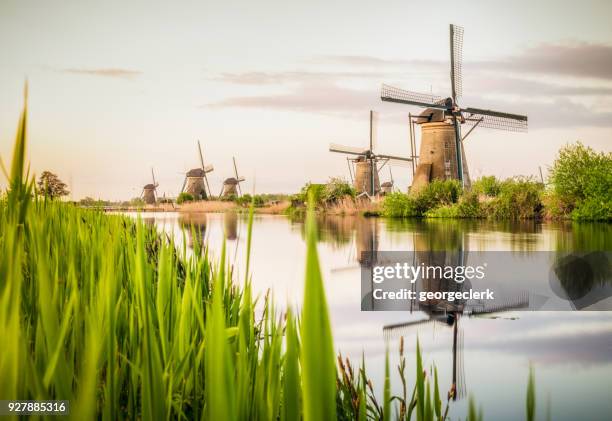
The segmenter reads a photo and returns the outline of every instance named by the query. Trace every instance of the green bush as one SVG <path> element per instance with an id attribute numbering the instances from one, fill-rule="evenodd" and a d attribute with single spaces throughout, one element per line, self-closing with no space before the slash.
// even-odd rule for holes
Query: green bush
<path id="1" fill-rule="evenodd" d="M 487 205 L 487 212 L 490 217 L 501 219 L 530 219 L 539 217 L 543 208 L 541 198 L 543 191 L 543 185 L 530 178 L 518 177 L 504 180 L 501 184 L 498 196 Z"/>
<path id="2" fill-rule="evenodd" d="M 589 220 L 612 220 L 611 206 L 612 198 L 612 153 L 596 152 L 591 148 L 578 143 L 566 146 L 561 150 L 550 171 L 550 182 L 559 207 L 573 218 Z"/>
<path id="3" fill-rule="evenodd" d="M 395 193 L 391 193 L 385 196 L 382 203 L 382 215 L 389 217 L 408 217 L 421 216 L 422 214 L 417 208 L 416 200 L 410 195 L 404 193 L 396 192 Z"/>
<path id="4" fill-rule="evenodd" d="M 191 194 L 186 192 L 181 192 L 177 198 L 176 202 L 177 204 L 181 204 L 185 202 L 190 202 L 194 200 L 194 198 Z"/>
<path id="5" fill-rule="evenodd" d="M 475 181 L 472 185 L 472 191 L 476 192 L 476 193 L 491 197 L 496 197 L 500 193 L 501 189 L 501 182 L 494 176 L 483 176 Z"/>
<path id="6" fill-rule="evenodd" d="M 425 214 L 426 217 L 437 218 L 478 218 L 483 217 L 483 210 L 479 201 L 478 194 L 473 191 L 468 191 L 462 195 L 457 203 L 447 205 L 443 205 L 433 209 L 428 210 Z"/>
<path id="7" fill-rule="evenodd" d="M 325 185 L 322 194 L 322 200 L 328 203 L 336 202 L 343 198 L 347 196 L 354 198 L 356 194 L 355 190 L 345 179 L 338 177 L 332 177 Z"/>

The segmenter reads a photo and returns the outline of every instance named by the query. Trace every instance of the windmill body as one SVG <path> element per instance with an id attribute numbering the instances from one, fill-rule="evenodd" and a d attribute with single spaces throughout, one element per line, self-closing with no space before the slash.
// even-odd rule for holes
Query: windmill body
<path id="1" fill-rule="evenodd" d="M 360 158 L 355 159 L 355 170 L 354 187 L 358 193 L 365 193 L 370 196 L 378 194 L 381 189 L 377 167 L 377 162 L 375 158 L 360 157 Z"/>
<path id="2" fill-rule="evenodd" d="M 235 177 L 231 177 L 224 179 L 221 197 L 227 199 L 233 197 L 238 197 L 241 195 L 240 186 L 241 182 L 245 181 L 245 178 L 238 175 L 237 167 L 235 158 L 233 158 L 234 172 Z"/>
<path id="3" fill-rule="evenodd" d="M 194 168 L 190 170 L 185 174 L 185 178 L 181 189 L 181 193 L 188 193 L 196 200 L 206 200 L 212 196 L 208 185 L 207 174 L 213 171 L 214 167 L 211 165 L 205 165 L 204 162 L 202 150 L 199 140 L 198 141 L 198 148 L 200 164 L 200 168 Z"/>
<path id="4" fill-rule="evenodd" d="M 186 181 L 185 186 L 183 191 L 189 194 L 196 200 L 206 200 L 208 197 L 204 178 L 205 172 L 200 168 L 194 168 L 186 173 Z"/>
<path id="5" fill-rule="evenodd" d="M 222 197 L 224 198 L 228 198 L 234 196 L 238 197 L 238 191 L 237 187 L 239 182 L 236 178 L 232 177 L 225 179 L 223 183 L 223 188 Z"/>
<path id="6" fill-rule="evenodd" d="M 142 195 L 143 200 L 146 205 L 156 205 L 156 191 L 158 184 L 155 179 L 153 168 L 151 169 L 152 181 L 154 182 L 144 185 Z"/>
<path id="7" fill-rule="evenodd" d="M 154 184 L 148 184 L 143 187 L 143 200 L 145 204 L 150 205 L 154 205 L 156 202 L 156 196 L 155 194 L 156 188 Z"/>
<path id="8" fill-rule="evenodd" d="M 420 158 L 412 184 L 412 190 L 416 191 L 427 185 L 431 180 L 438 180 L 457 179 L 459 168 L 457 157 L 457 150 L 456 133 L 452 116 L 446 116 L 444 111 L 427 109 L 416 119 L 421 129 Z M 464 148 L 460 148 L 462 160 L 464 186 L 469 188 L 470 180 L 467 162 Z"/>
<path id="9" fill-rule="evenodd" d="M 413 181 L 412 189 L 417 190 L 433 180 L 459 179 L 465 188 L 469 188 L 470 180 L 463 142 L 476 126 L 512 131 L 527 131 L 527 116 L 470 107 L 461 108 L 456 100 L 462 96 L 462 62 L 463 28 L 450 24 L 450 62 L 451 96 L 447 98 L 404 90 L 387 85 L 382 86 L 381 99 L 385 101 L 418 106 L 426 109 L 416 119 L 421 128 L 421 142 L 419 162 Z M 464 124 L 472 127 L 465 137 L 461 137 L 461 128 Z"/>

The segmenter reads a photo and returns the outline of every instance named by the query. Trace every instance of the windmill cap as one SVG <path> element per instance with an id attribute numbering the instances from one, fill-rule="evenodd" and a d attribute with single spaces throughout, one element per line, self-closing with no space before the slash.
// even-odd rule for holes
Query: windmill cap
<path id="1" fill-rule="evenodd" d="M 440 122 L 445 121 L 445 114 L 444 110 L 433 108 L 427 108 L 421 112 L 418 116 L 427 119 L 425 120 L 419 119 L 418 123 L 436 122 Z"/>
<path id="2" fill-rule="evenodd" d="M 186 174 L 187 177 L 204 177 L 205 173 L 204 172 L 201 168 L 196 168 L 189 170 Z"/>
<path id="3" fill-rule="evenodd" d="M 236 185 L 238 184 L 238 180 L 236 179 L 237 178 L 231 177 L 224 180 L 224 184 L 229 185 Z"/>
<path id="4" fill-rule="evenodd" d="M 151 190 L 155 189 L 155 185 L 154 185 L 150 183 L 144 186 L 144 189 Z"/>
<path id="5" fill-rule="evenodd" d="M 384 181 L 381 185 L 381 187 L 392 187 L 393 185 L 393 183 L 389 181 L 385 182 Z"/>

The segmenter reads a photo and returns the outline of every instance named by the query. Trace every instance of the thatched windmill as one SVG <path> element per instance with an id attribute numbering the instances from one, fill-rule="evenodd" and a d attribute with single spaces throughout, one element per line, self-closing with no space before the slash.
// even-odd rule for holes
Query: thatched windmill
<path id="1" fill-rule="evenodd" d="M 451 96 L 447 98 L 403 90 L 383 84 L 381 94 L 381 100 L 418 106 L 426 109 L 416 119 L 421 128 L 421 135 L 420 159 L 411 189 L 417 189 L 435 179 L 459 179 L 465 187 L 469 187 L 470 181 L 463 143 L 465 139 L 476 126 L 512 131 L 527 131 L 527 116 L 470 107 L 461 108 L 456 101 L 462 94 L 462 62 L 463 28 L 450 24 L 450 64 Z M 461 123 L 472 127 L 465 136 L 461 136 Z"/>
<path id="2" fill-rule="evenodd" d="M 200 167 L 189 170 L 185 175 L 185 178 L 181 189 L 181 193 L 188 193 L 196 200 L 205 200 L 212 196 L 207 178 L 207 174 L 213 171 L 214 167 L 211 165 L 205 165 L 204 162 L 201 146 L 198 139 L 198 147 L 200 163 Z"/>
<path id="3" fill-rule="evenodd" d="M 234 173 L 235 177 L 231 177 L 224 180 L 222 190 L 221 197 L 225 198 L 234 197 L 239 197 L 241 194 L 240 186 L 240 182 L 245 181 L 245 177 L 239 176 L 237 168 L 235 157 L 233 158 Z"/>
<path id="4" fill-rule="evenodd" d="M 143 199 L 145 204 L 150 205 L 154 205 L 156 202 L 156 188 L 159 186 L 155 179 L 153 168 L 151 170 L 152 179 L 153 183 L 147 184 L 143 187 L 143 192 L 142 190 L 141 196 Z"/>
<path id="5" fill-rule="evenodd" d="M 374 111 L 370 111 L 370 126 L 369 147 L 365 149 L 334 144 L 330 144 L 329 151 L 334 152 L 357 156 L 354 158 L 347 158 L 349 165 L 349 170 L 351 170 L 350 162 L 354 163 L 354 179 L 351 171 L 353 183 L 358 194 L 364 194 L 370 197 L 375 196 L 380 193 L 381 189 L 379 178 L 379 172 L 387 163 L 401 163 L 412 162 L 412 158 L 403 157 L 379 154 L 374 152 L 376 145 L 377 138 L 376 133 L 376 127 L 377 115 Z M 378 165 L 380 161 L 383 165 Z"/>

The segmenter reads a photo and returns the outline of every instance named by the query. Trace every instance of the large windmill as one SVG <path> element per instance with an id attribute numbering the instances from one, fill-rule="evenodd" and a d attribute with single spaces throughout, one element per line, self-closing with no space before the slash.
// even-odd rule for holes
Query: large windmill
<path id="1" fill-rule="evenodd" d="M 190 194 L 196 200 L 205 200 L 212 196 L 207 178 L 207 174 L 213 171 L 214 169 L 213 165 L 206 165 L 205 166 L 200 142 L 198 139 L 198 147 L 200 164 L 201 164 L 199 168 L 194 168 L 190 170 L 185 174 L 185 178 L 181 189 L 181 193 L 185 192 Z"/>
<path id="2" fill-rule="evenodd" d="M 379 172 L 383 166 L 389 163 L 401 163 L 412 162 L 412 158 L 386 155 L 375 153 L 374 148 L 376 148 L 377 138 L 376 129 L 377 115 L 374 111 L 370 111 L 370 122 L 369 145 L 367 149 L 334 144 L 330 144 L 329 151 L 334 152 L 357 156 L 353 158 L 346 158 L 349 162 L 349 170 L 351 169 L 350 162 L 354 163 L 354 172 L 353 183 L 358 194 L 365 194 L 370 197 L 378 194 L 381 190 L 379 178 Z M 382 166 L 377 164 L 382 161 Z"/>
<path id="3" fill-rule="evenodd" d="M 151 167 L 152 183 L 146 184 L 143 188 L 141 195 L 145 204 L 152 205 L 156 204 L 156 190 L 159 185 L 158 184 L 155 179 L 153 168 Z"/>
<path id="4" fill-rule="evenodd" d="M 421 137 L 420 158 L 412 188 L 419 188 L 434 179 L 442 179 L 457 178 L 467 188 L 470 183 L 468 169 L 462 142 L 461 131 L 461 124 L 466 124 L 472 127 L 466 136 L 477 126 L 512 131 L 527 131 L 527 116 L 470 107 L 461 108 L 456 101 L 462 94 L 462 62 L 463 28 L 450 24 L 450 64 L 451 96 L 447 98 L 403 90 L 383 84 L 381 92 L 381 100 L 419 106 L 425 109 L 416 120 L 421 128 Z"/>
<path id="5" fill-rule="evenodd" d="M 236 162 L 235 157 L 233 159 L 234 173 L 235 177 L 231 177 L 224 180 L 222 192 L 221 197 L 226 198 L 233 197 L 239 197 L 241 194 L 240 186 L 240 182 L 246 181 L 244 180 L 246 179 L 238 174 Z"/>

